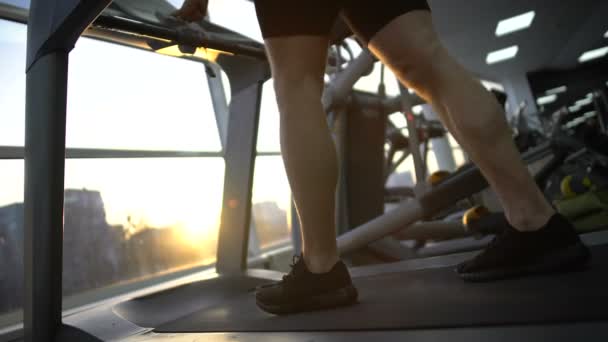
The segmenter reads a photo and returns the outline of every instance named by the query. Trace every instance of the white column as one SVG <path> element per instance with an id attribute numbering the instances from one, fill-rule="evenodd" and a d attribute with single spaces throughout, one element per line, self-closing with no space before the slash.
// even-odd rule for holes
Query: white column
<path id="1" fill-rule="evenodd" d="M 438 165 L 440 170 L 452 172 L 456 170 L 456 165 L 453 154 L 452 148 L 447 137 L 443 136 L 445 137 L 431 139 L 431 148 L 435 154 Z M 422 105 L 424 117 L 428 120 L 439 120 L 437 113 L 434 112 L 430 105 L 426 104 Z"/>

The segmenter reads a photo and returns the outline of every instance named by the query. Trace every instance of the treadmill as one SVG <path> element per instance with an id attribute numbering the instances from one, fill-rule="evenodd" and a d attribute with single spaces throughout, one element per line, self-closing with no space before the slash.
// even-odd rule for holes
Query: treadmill
<path id="1" fill-rule="evenodd" d="M 129 1 L 118 1 L 109 9 L 111 0 L 32 0 L 28 24 L 26 132 L 25 259 L 26 288 L 23 329 L 0 337 L 12 341 L 367 341 L 608 341 L 608 232 L 584 234 L 583 239 L 592 249 L 594 257 L 590 268 L 569 274 L 551 275 L 483 284 L 464 283 L 454 274 L 453 267 L 473 254 L 463 253 L 350 269 L 360 295 L 359 304 L 345 308 L 284 316 L 269 315 L 256 308 L 253 292 L 256 286 L 280 279 L 280 272 L 247 268 L 247 248 L 251 191 L 261 87 L 270 74 L 262 45 L 210 23 L 207 35 L 169 27 L 143 6 L 126 8 Z M 90 36 L 148 49 L 167 41 L 207 47 L 228 52 L 219 56 L 216 62 L 227 73 L 232 85 L 232 99 L 227 117 L 223 118 L 226 131 L 224 145 L 226 168 L 223 208 L 216 267 L 172 281 L 108 299 L 77 309 L 62 312 L 62 223 L 67 77 L 68 55 L 82 32 Z M 340 240 L 341 252 L 349 251 L 376 239 L 387 231 L 369 235 L 371 229 L 384 223 L 391 225 L 400 220 L 408 222 L 428 215 L 443 205 L 442 196 L 457 185 L 447 184 L 438 193 L 423 197 L 405 212 L 389 214 L 342 236 Z M 484 187 L 483 181 L 475 181 L 479 172 L 471 169 L 469 186 Z M 166 2 L 162 1 L 132 1 L 137 4 Z"/>

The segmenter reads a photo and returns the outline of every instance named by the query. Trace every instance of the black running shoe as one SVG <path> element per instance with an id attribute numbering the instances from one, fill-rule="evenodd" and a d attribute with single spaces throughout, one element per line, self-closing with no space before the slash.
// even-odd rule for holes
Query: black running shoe
<path id="1" fill-rule="evenodd" d="M 468 281 L 488 281 L 527 275 L 570 271 L 582 268 L 590 258 L 590 253 L 588 249 L 580 240 L 572 225 L 561 215 L 555 213 L 544 227 L 537 231 L 531 232 L 521 232 L 509 225 L 476 257 L 459 265 L 456 270 L 460 277 Z"/>
<path id="2" fill-rule="evenodd" d="M 311 273 L 307 268 L 302 256 L 294 256 L 291 272 L 283 276 L 283 280 L 272 284 L 261 286 L 256 289 L 256 304 L 263 310 L 276 315 L 326 309 L 355 304 L 357 300 L 357 291 L 353 285 L 348 271 L 343 262 L 339 261 L 329 272 L 321 274 Z"/>

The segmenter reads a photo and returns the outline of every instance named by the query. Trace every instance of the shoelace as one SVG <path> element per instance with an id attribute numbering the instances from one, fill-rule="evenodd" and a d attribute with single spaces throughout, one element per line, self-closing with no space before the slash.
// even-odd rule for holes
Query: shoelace
<path id="1" fill-rule="evenodd" d="M 252 289 L 250 289 L 250 291 L 254 291 L 258 289 L 261 289 L 275 286 L 280 283 L 287 283 L 292 281 L 295 277 L 296 270 L 295 267 L 296 265 L 299 261 L 301 257 L 298 255 L 293 255 L 292 259 L 292 263 L 290 265 L 291 271 L 287 274 L 283 275 L 282 279 L 281 281 L 265 284 L 259 285 Z"/>
<path id="2" fill-rule="evenodd" d="M 291 281 L 295 278 L 297 270 L 296 267 L 297 263 L 301 260 L 301 256 L 297 255 L 293 255 L 292 259 L 292 263 L 290 265 L 291 271 L 283 276 L 282 279 L 283 282 L 287 283 Z"/>

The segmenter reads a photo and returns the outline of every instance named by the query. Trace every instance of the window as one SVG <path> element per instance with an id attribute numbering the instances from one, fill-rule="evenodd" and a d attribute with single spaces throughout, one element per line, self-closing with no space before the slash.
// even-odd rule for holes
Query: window
<path id="1" fill-rule="evenodd" d="M 90 158 L 66 159 L 64 222 L 64 295 L 72 298 L 67 303 L 85 304 L 74 299 L 83 293 L 193 267 L 210 264 L 215 261 L 223 190 L 224 164 L 218 132 L 203 64 L 86 38 L 81 38 L 70 56 L 66 139 L 68 148 L 89 149 Z M 19 150 L 24 144 L 26 25 L 0 20 L 0 166 L 0 298 L 12 301 L 0 300 L 0 322 L 7 322 L 21 306 L 22 299 L 12 294 L 23 292 L 23 160 L 8 160 L 7 151 Z M 100 150 L 110 154 L 123 150 L 131 150 L 132 158 L 94 158 Z M 179 153 L 184 152 L 204 152 L 204 156 L 181 157 Z M 149 151 L 164 151 L 166 158 L 152 157 Z"/>
<path id="2" fill-rule="evenodd" d="M 80 39 L 71 55 L 68 96 L 67 147 L 140 150 L 142 158 L 118 159 L 86 159 L 68 160 L 66 164 L 65 225 L 64 245 L 65 257 L 64 295 L 71 295 L 90 289 L 167 272 L 186 267 L 214 262 L 215 258 L 223 190 L 224 163 L 220 154 L 210 158 L 144 158 L 147 150 L 213 152 L 222 150 L 203 64 L 89 39 Z M 107 271 L 90 273 L 91 269 Z"/>
<path id="3" fill-rule="evenodd" d="M 284 243 L 289 242 L 291 238 L 290 232 L 291 226 L 291 192 L 285 171 L 283 166 L 283 162 L 281 156 L 266 156 L 262 157 L 257 157 L 256 162 L 252 199 L 252 219 L 259 243 L 259 248 L 263 250 Z"/>
<path id="4" fill-rule="evenodd" d="M 25 25 L 4 20 L 0 20 L 0 62 L 0 146 L 24 146 L 24 130 L 25 124 L 24 120 L 25 104 L 25 65 L 26 39 L 27 29 Z"/>
<path id="5" fill-rule="evenodd" d="M 211 0 L 208 5 L 209 21 L 244 35 L 260 42 L 263 40 L 257 19 L 253 2 L 246 0 L 226 0 L 216 1 Z M 169 0 L 167 1 L 177 8 L 180 8 L 185 0 Z"/>
<path id="6" fill-rule="evenodd" d="M 373 93 L 377 93 L 378 91 L 381 78 L 381 63 L 375 63 L 372 72 L 368 75 L 361 78 L 355 84 L 353 88 L 357 90 Z M 390 97 L 394 96 L 398 96 L 400 93 L 398 80 L 392 71 L 387 67 L 385 69 L 385 79 L 384 79 L 386 94 Z"/>
<path id="7" fill-rule="evenodd" d="M 207 151 L 221 151 L 221 146 L 214 116 L 204 67 L 201 63 L 176 58 L 95 40 L 83 38 L 79 40 L 70 56 L 69 77 L 67 137 L 67 147 L 120 149 Z"/>
<path id="8" fill-rule="evenodd" d="M 87 290 L 184 268 L 190 266 L 213 263 L 215 259 L 223 189 L 224 162 L 222 158 L 149 158 L 145 159 L 79 159 L 66 161 L 66 185 L 64 212 L 64 274 L 63 285 L 64 295 L 73 295 Z"/>
<path id="9" fill-rule="evenodd" d="M 272 78 L 264 83 L 262 95 L 262 100 L 260 108 L 260 119 L 258 131 L 257 148 L 257 152 L 269 152 L 280 153 L 280 127 L 279 114 Z"/>
<path id="10" fill-rule="evenodd" d="M 2 159 L 2 151 L 0 147 L 0 299 L 0 316 L 5 313 L 17 310 L 22 306 L 23 278 L 23 178 L 23 160 L 10 160 Z M 25 48 L 26 26 L 0 19 L 0 77 L 0 146 L 24 146 L 25 82 L 24 72 L 25 68 Z"/>
<path id="11" fill-rule="evenodd" d="M 30 0 L 0 0 L 0 4 L 1 3 L 7 4 L 22 8 L 29 8 L 30 6 Z"/>
<path id="12" fill-rule="evenodd" d="M 243 0 L 229 0 L 215 1 L 211 0 L 208 8 L 210 21 L 224 27 L 244 35 L 259 42 L 263 41 L 257 18 L 253 1 Z M 172 0 L 172 2 L 184 2 L 180 0 Z"/>
<path id="13" fill-rule="evenodd" d="M 2 186 L 0 192 L 0 311 L 0 317 L 5 313 L 19 309 L 22 305 L 23 279 L 23 228 L 23 160 L 0 160 L 0 182 Z"/>

